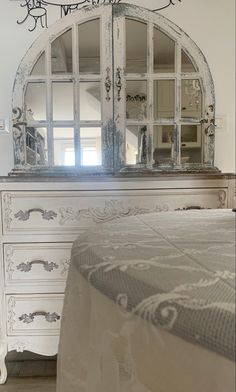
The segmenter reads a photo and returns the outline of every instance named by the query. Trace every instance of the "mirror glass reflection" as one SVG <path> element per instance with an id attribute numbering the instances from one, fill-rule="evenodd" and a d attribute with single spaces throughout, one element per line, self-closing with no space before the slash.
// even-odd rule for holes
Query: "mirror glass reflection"
<path id="1" fill-rule="evenodd" d="M 35 64 L 31 72 L 32 77 L 33 76 L 38 75 L 44 76 L 46 74 L 45 57 L 45 52 L 43 52 L 38 59 Z"/>
<path id="2" fill-rule="evenodd" d="M 147 24 L 134 20 L 130 19 L 126 19 L 126 73 L 147 73 Z"/>
<path id="3" fill-rule="evenodd" d="M 40 121 L 46 120 L 46 87 L 45 83 L 41 82 L 40 83 L 34 82 L 30 83 L 28 83 L 27 86 L 25 93 L 25 102 L 26 108 L 27 122 Z"/>
<path id="4" fill-rule="evenodd" d="M 61 35 L 52 42 L 51 47 L 51 56 L 52 70 L 52 74 L 69 74 L 73 72 L 72 61 L 72 33 L 71 29 Z"/>
<path id="5" fill-rule="evenodd" d="M 47 166 L 48 164 L 48 159 L 47 136 L 47 129 L 45 128 L 26 127 L 26 158 L 27 164 L 34 165 Z"/>
<path id="6" fill-rule="evenodd" d="M 81 82 L 79 86 L 80 94 L 80 120 L 85 121 L 97 121 L 101 120 L 101 95 L 100 82 Z"/>
<path id="7" fill-rule="evenodd" d="M 78 29 L 79 39 L 79 72 L 89 74 L 87 73 L 99 74 L 100 72 L 100 19 L 96 19 L 79 25 Z"/>
<path id="8" fill-rule="evenodd" d="M 185 51 L 181 50 L 181 69 L 183 73 L 187 73 L 196 72 L 195 65 L 194 67 L 193 63 L 189 57 L 186 53 Z"/>
<path id="9" fill-rule="evenodd" d="M 201 163 L 202 157 L 202 148 L 201 150 L 202 142 L 202 132 L 201 125 L 185 124 L 187 125 L 182 125 L 181 130 L 181 162 L 182 164 L 189 163 Z"/>
<path id="10" fill-rule="evenodd" d="M 140 121 L 145 120 L 147 117 L 147 81 L 138 80 L 136 81 L 131 80 L 133 81 L 127 81 L 126 84 L 126 116 L 130 121 L 130 119 Z"/>
<path id="11" fill-rule="evenodd" d="M 65 128 L 61 127 L 63 128 L 54 128 L 53 131 L 54 156 L 54 165 L 57 166 L 74 166 L 75 164 L 75 159 L 74 136 L 74 129 L 72 128 Z"/>
<path id="12" fill-rule="evenodd" d="M 81 161 L 81 165 L 84 166 L 100 166 L 102 163 L 102 158 L 101 135 L 101 127 L 82 127 L 84 128 L 80 128 L 80 141 Z"/>
<path id="13" fill-rule="evenodd" d="M 154 119 L 156 120 L 162 118 L 174 118 L 175 114 L 175 81 L 173 80 L 155 80 L 154 83 Z"/>
<path id="14" fill-rule="evenodd" d="M 169 37 L 160 30 L 156 28 L 154 30 L 154 72 L 157 73 L 174 73 L 175 71 L 175 42 Z"/>
<path id="15" fill-rule="evenodd" d="M 200 83 L 198 79 L 185 79 L 187 80 L 182 80 L 181 97 L 181 117 L 184 118 L 202 118 L 202 93 Z"/>
<path id="16" fill-rule="evenodd" d="M 53 82 L 52 94 L 53 102 L 53 119 L 54 121 L 65 120 L 73 120 L 74 118 L 74 108 L 73 87 L 73 83 L 71 82 Z"/>
<path id="17" fill-rule="evenodd" d="M 126 128 L 126 164 L 128 165 L 132 165 L 146 163 L 147 155 L 146 157 L 147 151 L 147 142 L 148 144 L 147 135 L 147 126 L 139 125 L 128 125 Z"/>
<path id="18" fill-rule="evenodd" d="M 175 129 L 174 125 L 156 125 L 158 126 L 154 126 L 153 135 L 153 156 L 154 164 L 158 166 L 159 165 L 163 165 L 173 163 L 174 159 L 174 137 Z"/>

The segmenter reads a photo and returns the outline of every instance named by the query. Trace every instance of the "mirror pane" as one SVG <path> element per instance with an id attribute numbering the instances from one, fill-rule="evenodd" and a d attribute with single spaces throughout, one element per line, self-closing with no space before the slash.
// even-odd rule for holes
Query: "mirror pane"
<path id="1" fill-rule="evenodd" d="M 135 81 L 127 81 L 126 84 L 126 115 L 127 119 L 137 120 L 141 121 L 147 118 L 147 81 L 142 81 L 139 80 Z"/>
<path id="2" fill-rule="evenodd" d="M 53 82 L 52 97 L 53 95 L 53 119 L 54 121 L 65 120 L 73 120 L 74 118 L 74 106 L 73 87 L 73 83 L 71 82 Z"/>
<path id="3" fill-rule="evenodd" d="M 153 164 L 157 165 L 161 165 L 170 164 L 174 162 L 174 139 L 175 127 L 172 125 L 157 125 L 159 126 L 154 126 L 153 137 L 153 159 L 155 163 Z"/>
<path id="4" fill-rule="evenodd" d="M 181 53 L 181 68 L 183 73 L 196 72 L 196 69 L 188 55 L 187 55 L 185 51 L 182 50 Z"/>
<path id="5" fill-rule="evenodd" d="M 84 166 L 100 166 L 102 163 L 102 153 L 101 132 L 101 128 L 99 127 L 86 127 L 88 128 L 82 127 L 84 128 L 80 128 L 80 137 L 81 159 L 81 165 Z"/>
<path id="6" fill-rule="evenodd" d="M 45 83 L 28 83 L 27 86 L 25 94 L 25 100 L 26 110 L 27 120 L 28 122 L 35 121 L 41 121 L 46 120 L 46 87 Z"/>
<path id="7" fill-rule="evenodd" d="M 181 98 L 182 100 L 181 106 L 182 108 L 181 113 L 181 117 L 184 118 L 201 118 L 202 116 L 202 93 L 200 83 L 198 79 L 190 79 L 186 80 L 182 80 Z"/>
<path id="8" fill-rule="evenodd" d="M 140 125 L 129 125 L 126 129 L 126 164 L 129 165 L 134 165 L 140 163 L 146 163 L 147 161 L 147 126 Z"/>
<path id="9" fill-rule="evenodd" d="M 61 35 L 52 42 L 51 47 L 51 55 L 52 73 L 55 74 L 69 74 L 73 72 L 72 61 L 72 33 L 71 29 Z"/>
<path id="10" fill-rule="evenodd" d="M 34 165 L 47 166 L 48 164 L 48 160 L 47 137 L 47 130 L 46 128 L 42 128 L 26 127 L 26 156 L 27 164 Z"/>
<path id="11" fill-rule="evenodd" d="M 126 19 L 126 73 L 147 73 L 147 24 L 134 20 L 130 19 Z"/>
<path id="12" fill-rule="evenodd" d="M 175 81 L 173 80 L 157 80 L 155 81 L 154 82 L 154 119 L 156 120 L 162 118 L 174 118 L 175 116 Z"/>
<path id="13" fill-rule="evenodd" d="M 95 18 L 95 20 L 89 21 L 78 26 L 79 36 L 79 73 L 89 73 L 100 74 L 100 20 Z"/>
<path id="14" fill-rule="evenodd" d="M 175 42 L 169 37 L 157 28 L 154 28 L 154 72 L 157 73 L 174 73 L 175 71 Z"/>
<path id="15" fill-rule="evenodd" d="M 79 86 L 80 90 L 80 120 L 85 121 L 92 121 L 101 120 L 101 97 L 100 82 L 81 82 Z"/>
<path id="16" fill-rule="evenodd" d="M 74 166 L 75 164 L 75 159 L 74 136 L 74 129 L 72 128 L 54 128 L 53 133 L 54 155 L 54 165 L 59 166 Z"/>
<path id="17" fill-rule="evenodd" d="M 202 158 L 202 151 L 201 147 L 202 143 L 202 136 L 201 125 L 185 124 L 187 125 L 182 125 L 181 130 L 181 162 L 182 164 L 189 163 L 200 163 Z"/>
<path id="18" fill-rule="evenodd" d="M 31 72 L 31 75 L 42 75 L 42 76 L 46 74 L 45 59 L 45 52 L 43 52 L 38 59 L 35 64 Z"/>

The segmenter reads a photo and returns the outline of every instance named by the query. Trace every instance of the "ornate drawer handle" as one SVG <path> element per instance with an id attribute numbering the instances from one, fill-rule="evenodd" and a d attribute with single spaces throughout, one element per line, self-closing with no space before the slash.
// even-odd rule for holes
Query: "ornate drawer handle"
<path id="1" fill-rule="evenodd" d="M 120 101 L 121 99 L 122 82 L 121 79 L 121 69 L 119 66 L 117 69 L 116 75 L 116 79 L 117 95 L 117 100 Z"/>
<path id="2" fill-rule="evenodd" d="M 60 316 L 55 312 L 51 313 L 43 311 L 35 311 L 37 312 L 26 314 L 22 314 L 18 319 L 24 323 L 25 323 L 29 324 L 33 322 L 35 318 L 36 317 L 40 316 L 44 316 L 46 321 L 50 323 L 57 322 L 55 321 L 60 320 Z"/>
<path id="3" fill-rule="evenodd" d="M 41 208 L 36 208 L 32 209 L 24 211 L 21 210 L 14 215 L 18 220 L 25 221 L 29 220 L 31 212 L 38 212 L 42 214 L 42 218 L 45 220 L 52 220 L 57 217 L 57 213 L 51 210 L 50 211 L 39 209 Z"/>
<path id="4" fill-rule="evenodd" d="M 40 260 L 32 260 L 32 261 L 25 263 L 18 264 L 16 268 L 21 271 L 24 272 L 30 272 L 34 264 L 39 264 L 43 265 L 43 266 L 45 270 L 46 271 L 50 272 L 54 269 L 58 269 L 59 268 L 58 264 L 54 263 L 55 262 L 51 262 Z"/>
<path id="5" fill-rule="evenodd" d="M 108 67 L 106 68 L 107 74 L 107 76 L 105 82 L 105 86 L 107 94 L 106 96 L 106 100 L 109 101 L 111 100 L 110 95 L 111 86 L 112 84 L 110 76 L 110 68 Z"/>

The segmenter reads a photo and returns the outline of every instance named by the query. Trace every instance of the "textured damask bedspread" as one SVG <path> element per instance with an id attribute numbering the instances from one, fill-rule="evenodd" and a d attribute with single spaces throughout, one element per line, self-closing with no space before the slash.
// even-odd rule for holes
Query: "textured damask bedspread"
<path id="1" fill-rule="evenodd" d="M 202 210 L 200 211 L 183 211 L 156 213 L 127 218 L 97 226 L 78 239 L 73 246 L 72 255 L 73 266 L 97 289 L 115 302 L 123 313 L 133 313 L 151 325 L 162 328 L 179 337 L 213 351 L 235 361 L 235 214 L 230 210 Z"/>

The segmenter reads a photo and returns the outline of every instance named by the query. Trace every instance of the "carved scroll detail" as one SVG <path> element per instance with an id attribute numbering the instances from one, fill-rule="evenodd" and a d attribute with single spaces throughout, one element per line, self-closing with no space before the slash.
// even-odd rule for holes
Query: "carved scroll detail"
<path id="1" fill-rule="evenodd" d="M 25 143 L 25 137 L 24 139 L 26 120 L 25 122 L 23 111 L 18 107 L 12 109 L 13 117 L 12 116 L 13 135 L 14 151 L 15 157 L 15 165 L 24 165 L 25 163 L 25 153 L 24 149 Z"/>
<path id="2" fill-rule="evenodd" d="M 6 229 L 10 229 L 10 227 L 12 220 L 11 216 L 12 210 L 11 211 L 12 195 L 9 193 L 5 193 L 3 197 L 3 201 L 4 207 L 3 205 L 4 217 L 4 221 Z"/>
<path id="3" fill-rule="evenodd" d="M 124 206 L 122 202 L 115 200 L 105 201 L 105 208 L 96 207 L 98 208 L 90 208 L 76 211 L 70 207 L 66 208 L 62 208 L 59 210 L 60 218 L 60 225 L 63 225 L 69 221 L 79 221 L 84 218 L 85 219 L 92 219 L 94 222 L 99 223 L 107 222 L 124 217 L 134 216 L 151 212 L 155 212 L 168 211 L 169 207 L 167 204 L 159 205 L 153 208 L 143 208 L 135 206 L 134 207 Z"/>

